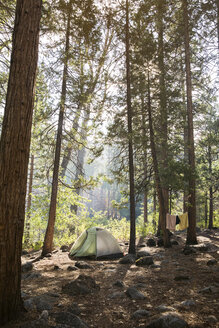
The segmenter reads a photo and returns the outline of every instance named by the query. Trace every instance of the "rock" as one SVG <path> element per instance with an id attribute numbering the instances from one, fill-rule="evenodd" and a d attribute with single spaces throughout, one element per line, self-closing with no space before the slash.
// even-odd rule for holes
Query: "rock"
<path id="1" fill-rule="evenodd" d="M 75 266 L 68 266 L 67 269 L 69 271 L 75 271 L 79 270 L 79 268 Z"/>
<path id="2" fill-rule="evenodd" d="M 152 256 L 148 256 L 146 257 L 142 257 L 137 260 L 136 261 L 136 265 L 139 266 L 149 265 L 154 264 Z"/>
<path id="3" fill-rule="evenodd" d="M 125 296 L 124 292 L 115 292 L 111 294 L 107 297 L 110 299 L 118 299 L 126 297 Z"/>
<path id="4" fill-rule="evenodd" d="M 161 313 L 164 312 L 171 312 L 176 310 L 172 307 L 167 306 L 163 305 L 161 305 L 157 307 L 154 309 Z"/>
<path id="5" fill-rule="evenodd" d="M 81 310 L 77 303 L 73 303 L 70 307 L 67 308 L 67 312 L 69 312 L 75 315 L 80 315 L 81 311 Z"/>
<path id="6" fill-rule="evenodd" d="M 177 275 L 179 276 L 175 276 L 174 279 L 176 281 L 190 280 L 190 277 L 185 275 Z"/>
<path id="7" fill-rule="evenodd" d="M 63 286 L 62 287 L 62 292 L 69 295 L 73 296 L 78 295 L 84 295 L 92 293 L 94 291 L 99 290 L 100 287 L 97 285 L 95 281 L 92 277 L 83 275 L 79 275 L 79 277 L 73 281 Z"/>
<path id="8" fill-rule="evenodd" d="M 24 273 L 31 271 L 33 269 L 33 265 L 32 262 L 27 262 L 21 266 L 21 272 Z"/>
<path id="9" fill-rule="evenodd" d="M 181 305 L 182 306 L 188 308 L 189 308 L 196 305 L 196 302 L 193 300 L 188 300 L 184 301 L 180 303 Z"/>
<path id="10" fill-rule="evenodd" d="M 156 246 L 156 242 L 153 238 L 149 238 L 146 243 L 148 247 L 155 247 Z"/>
<path id="11" fill-rule="evenodd" d="M 142 309 L 140 309 L 136 311 L 132 314 L 132 318 L 135 319 L 139 319 L 147 317 L 150 315 L 150 312 L 146 310 Z"/>
<path id="12" fill-rule="evenodd" d="M 217 323 L 218 322 L 217 318 L 213 315 L 209 315 L 206 319 L 206 321 L 213 324 L 213 323 Z"/>
<path id="13" fill-rule="evenodd" d="M 40 278 L 42 275 L 41 274 L 37 272 L 32 272 L 34 273 L 28 273 L 22 276 L 24 277 L 21 277 L 25 280 L 30 280 Z"/>
<path id="14" fill-rule="evenodd" d="M 84 322 L 77 316 L 69 312 L 60 312 L 58 313 L 54 313 L 53 316 L 56 322 L 59 324 L 69 325 L 70 327 L 79 328 L 88 328 L 87 324 Z"/>
<path id="15" fill-rule="evenodd" d="M 92 266 L 84 261 L 77 261 L 75 264 L 76 267 L 80 269 L 93 269 L 93 266 Z"/>
<path id="16" fill-rule="evenodd" d="M 212 266 L 217 264 L 217 260 L 215 259 L 210 259 L 207 263 L 208 266 Z"/>
<path id="17" fill-rule="evenodd" d="M 144 257 L 151 256 L 151 254 L 149 252 L 145 251 L 141 251 L 137 252 L 136 256 L 137 254 L 137 259 L 141 258 L 139 257 Z"/>
<path id="18" fill-rule="evenodd" d="M 65 245 L 62 245 L 60 248 L 61 251 L 64 252 L 68 252 L 69 250 L 69 246 Z"/>
<path id="19" fill-rule="evenodd" d="M 134 264 L 136 260 L 136 255 L 132 254 L 127 254 L 127 255 L 120 259 L 119 262 L 121 264 Z"/>
<path id="20" fill-rule="evenodd" d="M 157 241 L 157 246 L 160 247 L 164 246 L 164 242 L 162 238 L 159 238 Z"/>
<path id="21" fill-rule="evenodd" d="M 156 319 L 146 326 L 146 328 L 185 328 L 189 327 L 186 321 L 178 316 L 177 315 L 169 314 L 165 314 L 167 315 L 163 315 L 157 319 Z"/>
<path id="22" fill-rule="evenodd" d="M 187 246 L 186 245 L 183 251 L 184 255 L 188 255 L 196 253 L 196 251 L 193 247 Z"/>
<path id="23" fill-rule="evenodd" d="M 114 284 L 113 282 L 113 286 L 120 287 L 120 288 L 124 288 L 125 286 L 123 282 L 119 280 L 117 280 Z"/>
<path id="24" fill-rule="evenodd" d="M 200 290 L 199 289 L 199 293 L 211 293 L 209 294 L 214 293 L 215 293 L 215 294 L 219 292 L 219 288 L 218 288 L 215 286 L 208 286 L 210 287 L 206 287 Z"/>
<path id="25" fill-rule="evenodd" d="M 59 250 L 57 249 L 55 250 L 54 251 L 53 249 L 52 254 L 54 254 L 58 253 Z"/>
<path id="26" fill-rule="evenodd" d="M 35 303 L 33 299 L 34 298 L 32 298 L 24 300 L 23 305 L 26 311 L 30 311 L 35 309 Z"/>
<path id="27" fill-rule="evenodd" d="M 34 300 L 36 307 L 37 311 L 40 312 L 44 311 L 45 310 L 49 311 L 52 310 L 52 306 L 53 307 L 51 303 L 39 297 L 36 297 Z"/>
<path id="28" fill-rule="evenodd" d="M 133 287 L 129 287 L 126 291 L 126 294 L 132 299 L 142 300 L 146 298 L 145 295 L 144 295 L 137 290 L 137 289 Z"/>
<path id="29" fill-rule="evenodd" d="M 48 321 L 49 315 L 48 311 L 47 310 L 43 310 L 39 318 L 40 319 L 45 321 L 46 323 Z"/>
<path id="30" fill-rule="evenodd" d="M 53 271 L 54 270 L 56 271 L 61 269 L 60 268 L 58 265 L 54 265 Z"/>
<path id="31" fill-rule="evenodd" d="M 46 253 L 48 254 L 44 255 L 44 257 L 48 258 L 52 257 L 52 254 L 50 253 Z"/>

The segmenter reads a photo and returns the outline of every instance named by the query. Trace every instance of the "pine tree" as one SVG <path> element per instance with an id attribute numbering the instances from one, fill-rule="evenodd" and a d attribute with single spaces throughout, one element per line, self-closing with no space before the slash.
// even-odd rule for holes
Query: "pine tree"
<path id="1" fill-rule="evenodd" d="M 10 71 L 5 110 L 0 147 L 0 246 L 0 323 L 1 325 L 16 317 L 21 308 L 21 254 L 25 212 L 25 201 L 27 177 L 32 117 L 34 88 L 38 55 L 39 31 L 39 26 L 41 14 L 42 0 L 17 0 L 15 22 L 13 36 L 13 45 L 11 57 Z"/>

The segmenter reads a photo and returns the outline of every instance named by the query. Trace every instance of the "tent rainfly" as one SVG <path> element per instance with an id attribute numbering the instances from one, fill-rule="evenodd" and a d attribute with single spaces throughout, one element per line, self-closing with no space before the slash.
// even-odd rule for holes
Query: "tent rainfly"
<path id="1" fill-rule="evenodd" d="M 69 256 L 80 257 L 111 258 L 118 258 L 123 256 L 123 252 L 117 241 L 110 232 L 102 228 L 93 227 L 86 230 L 81 234 L 73 245 L 69 253 Z"/>

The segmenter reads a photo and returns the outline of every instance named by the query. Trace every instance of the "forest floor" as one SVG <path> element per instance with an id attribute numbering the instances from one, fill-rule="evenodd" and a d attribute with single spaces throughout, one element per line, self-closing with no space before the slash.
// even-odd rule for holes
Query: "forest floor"
<path id="1" fill-rule="evenodd" d="M 179 243 L 167 249 L 160 247 L 146 247 L 147 238 L 138 242 L 142 245 L 136 249 L 140 251 L 146 251 L 151 254 L 155 265 L 149 266 L 137 266 L 133 264 L 120 264 L 119 260 L 99 261 L 86 261 L 88 268 L 80 269 L 74 267 L 76 261 L 69 258 L 68 253 L 60 250 L 55 250 L 50 257 L 34 262 L 40 252 L 32 252 L 22 256 L 22 263 L 33 262 L 31 273 L 35 274 L 29 280 L 27 272 L 22 274 L 22 287 L 23 297 L 30 309 L 21 315 L 19 319 L 8 324 L 4 328 L 21 327 L 33 327 L 43 310 L 43 306 L 38 306 L 38 312 L 36 306 L 31 306 L 30 298 L 44 297 L 45 304 L 52 304 L 48 311 L 49 315 L 46 327 L 70 327 L 66 325 L 58 325 L 54 320 L 54 313 L 71 311 L 73 308 L 78 310 L 78 317 L 90 327 L 106 328 L 123 327 L 128 328 L 145 327 L 153 320 L 168 313 L 182 318 L 193 328 L 219 327 L 219 260 L 219 228 L 211 231 L 207 230 L 197 233 L 198 243 L 195 251 L 187 255 L 183 251 L 185 247 L 186 233 L 174 233 L 170 240 L 175 240 Z M 75 280 L 80 274 L 92 277 L 99 286 L 86 295 L 71 296 L 63 292 L 62 286 Z M 134 286 L 144 295 L 145 299 L 132 299 L 125 292 L 127 288 Z M 134 313 L 140 309 L 145 311 L 143 317 L 138 318 Z M 126 255 L 128 246 L 124 244 L 124 251 Z M 69 266 L 74 271 L 70 271 Z"/>

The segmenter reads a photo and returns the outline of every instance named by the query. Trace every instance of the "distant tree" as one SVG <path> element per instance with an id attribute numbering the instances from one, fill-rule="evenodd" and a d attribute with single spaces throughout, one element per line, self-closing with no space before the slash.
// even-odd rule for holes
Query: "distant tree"
<path id="1" fill-rule="evenodd" d="M 56 139 L 55 155 L 53 172 L 52 185 L 51 197 L 48 222 L 44 241 L 42 253 L 43 256 L 52 251 L 54 231 L 56 214 L 56 209 L 58 188 L 59 168 L 61 152 L 62 134 L 63 127 L 65 106 L 67 89 L 67 84 L 68 64 L 69 58 L 70 36 L 71 10 L 71 0 L 70 0 L 68 4 L 67 22 L 66 31 L 65 49 L 64 58 L 64 65 L 63 70 L 62 85 L 60 105 L 57 134 Z"/>
<path id="2" fill-rule="evenodd" d="M 38 56 L 39 30 L 42 2 L 41 0 L 17 0 L 15 22 L 13 36 L 13 45 L 11 57 L 10 71 L 5 109 L 0 146 L 0 326 L 17 316 L 21 308 L 21 261 L 22 239 L 24 226 L 25 208 L 25 201 L 27 177 L 32 120 L 34 88 Z"/>

